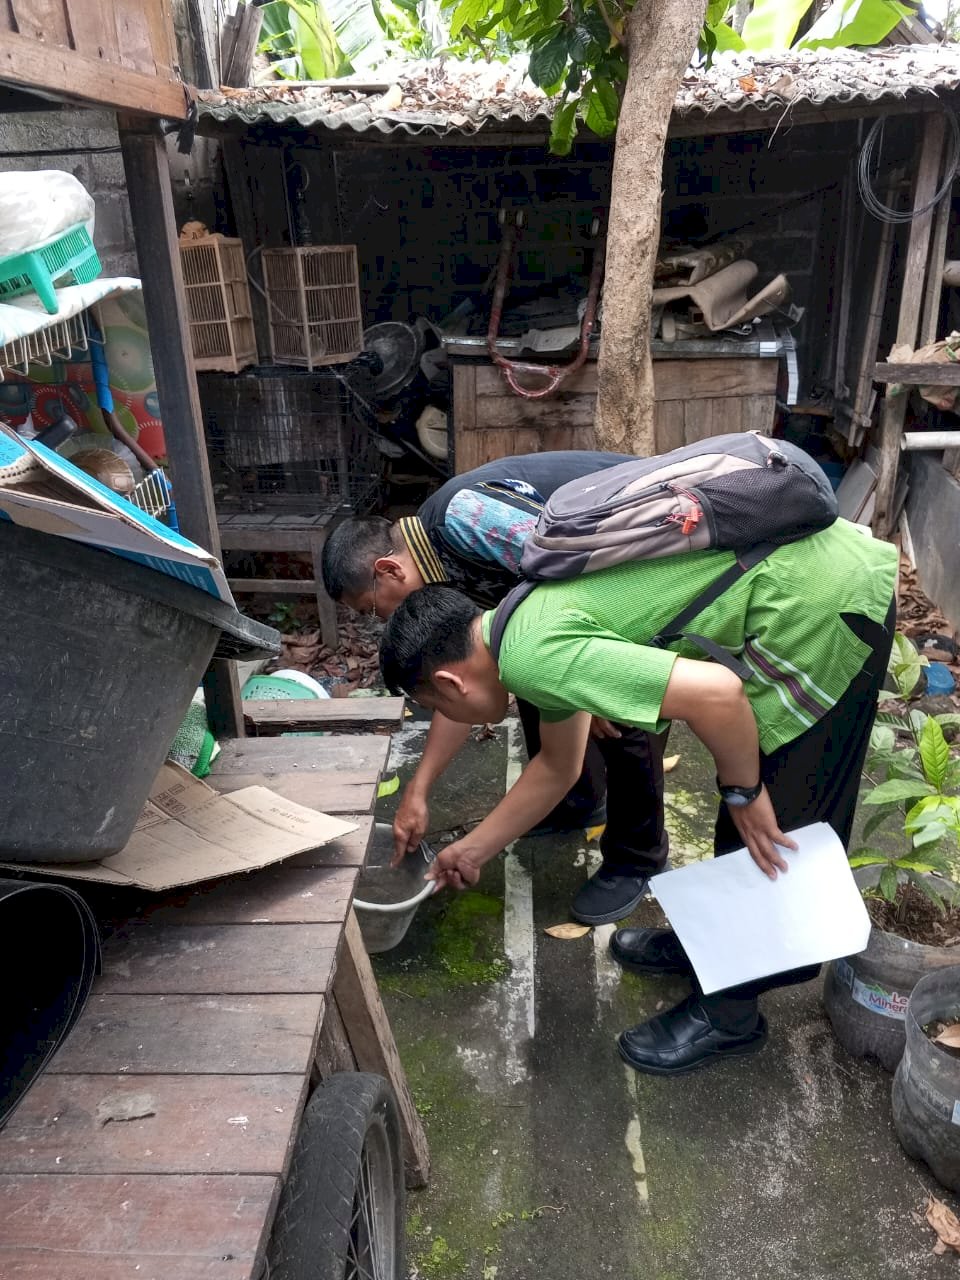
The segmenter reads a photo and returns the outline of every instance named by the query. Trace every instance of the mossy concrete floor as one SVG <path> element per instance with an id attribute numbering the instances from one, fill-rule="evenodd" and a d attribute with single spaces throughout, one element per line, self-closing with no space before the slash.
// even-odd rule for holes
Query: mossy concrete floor
<path id="1" fill-rule="evenodd" d="M 914 1280 L 956 1273 L 956 1263 L 931 1254 L 933 1235 L 917 1216 L 930 1190 L 957 1204 L 901 1152 L 890 1121 L 890 1078 L 876 1067 L 852 1059 L 836 1044 L 823 1013 L 818 982 L 763 997 L 772 1037 L 762 1054 L 673 1080 L 636 1075 L 620 1062 L 615 1035 L 679 999 L 684 984 L 623 975 L 606 953 L 612 925 L 574 941 L 555 941 L 542 930 L 567 918 L 567 905 L 595 855 L 580 835 L 559 840 L 525 840 L 486 869 L 479 891 L 427 901 L 400 947 L 374 958 L 376 971 L 431 1149 L 434 1170 L 429 1188 L 409 1196 L 408 1271 L 411 1280 L 585 1280 L 610 1275 L 626 1280 Z M 479 819 L 498 798 L 522 758 L 515 727 L 508 723 L 485 741 L 472 741 L 437 789 L 430 822 L 434 835 Z M 681 761 L 667 779 L 673 863 L 710 852 L 714 769 L 698 742 L 678 728 L 669 744 Z M 404 781 L 416 760 L 425 727 L 414 721 L 395 742 L 392 760 Z M 656 921 L 658 909 L 648 899 L 635 919 Z M 396 797 L 380 803 L 383 818 L 391 817 Z"/>

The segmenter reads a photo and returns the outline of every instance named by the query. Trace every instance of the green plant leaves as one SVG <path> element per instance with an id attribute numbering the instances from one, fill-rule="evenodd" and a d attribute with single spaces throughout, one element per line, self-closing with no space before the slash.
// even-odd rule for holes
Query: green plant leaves
<path id="1" fill-rule="evenodd" d="M 584 96 L 586 104 L 584 117 L 587 127 L 599 136 L 607 136 L 616 130 L 619 107 L 619 98 L 616 90 L 609 80 L 593 75 L 588 90 Z"/>
<path id="2" fill-rule="evenodd" d="M 566 28 L 562 28 L 547 39 L 533 48 L 530 55 L 528 73 L 532 81 L 545 90 L 561 83 L 568 59 L 569 33 Z"/>
<path id="3" fill-rule="evenodd" d="M 927 717 L 920 732 L 918 745 L 920 758 L 924 773 L 929 782 L 938 790 L 942 789 L 950 762 L 950 751 L 939 723 L 932 717 Z"/>
<path id="4" fill-rule="evenodd" d="M 888 855 L 878 849 L 863 848 L 848 856 L 849 865 L 853 868 L 874 865 L 886 865 L 890 860 Z"/>
<path id="5" fill-rule="evenodd" d="M 576 122 L 577 108 L 579 104 L 577 99 L 564 102 L 558 109 L 554 115 L 551 127 L 550 148 L 553 153 L 561 155 L 569 154 L 576 131 Z"/>
<path id="6" fill-rule="evenodd" d="M 934 788 L 927 782 L 896 778 L 880 784 L 863 797 L 863 804 L 868 805 L 875 805 L 884 804 L 891 801 L 901 801 L 927 795 L 935 794 Z"/>
<path id="7" fill-rule="evenodd" d="M 460 0 L 452 16 L 450 24 L 450 33 L 452 38 L 459 36 L 464 26 L 475 26 L 477 22 L 485 18 L 490 8 L 489 0 Z"/>
<path id="8" fill-rule="evenodd" d="M 756 0 L 744 24 L 742 34 L 745 47 L 751 50 L 775 49 L 784 50 L 790 48 L 800 21 L 811 6 L 812 0 Z"/>
<path id="9" fill-rule="evenodd" d="M 811 49 L 876 45 L 888 35 L 903 17 L 915 16 L 915 7 L 889 0 L 835 0 L 797 44 L 798 48 Z"/>
<path id="10" fill-rule="evenodd" d="M 902 633 L 896 632 L 894 639 L 889 668 L 902 698 L 908 698 L 913 692 L 920 678 L 922 667 L 928 664 L 928 660 L 920 655 L 913 644 Z"/>
<path id="11" fill-rule="evenodd" d="M 879 880 L 879 890 L 883 897 L 889 902 L 893 902 L 896 897 L 898 882 L 897 868 L 893 865 L 888 863 L 881 872 Z"/>

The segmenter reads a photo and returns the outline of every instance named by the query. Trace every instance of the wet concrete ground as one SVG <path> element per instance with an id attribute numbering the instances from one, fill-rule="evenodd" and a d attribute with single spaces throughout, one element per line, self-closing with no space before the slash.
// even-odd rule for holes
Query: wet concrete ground
<path id="1" fill-rule="evenodd" d="M 611 925 L 572 942 L 549 938 L 542 929 L 567 919 L 568 902 L 596 856 L 579 835 L 557 840 L 526 840 L 488 866 L 477 892 L 428 900 L 399 948 L 375 958 L 375 968 L 431 1147 L 434 1174 L 429 1189 L 409 1196 L 408 1265 L 410 1280 L 576 1280 L 610 1275 L 627 1280 L 912 1280 L 956 1274 L 957 1260 L 932 1255 L 934 1236 L 917 1216 L 930 1190 L 957 1206 L 899 1147 L 890 1119 L 890 1078 L 873 1065 L 853 1060 L 835 1043 L 821 1007 L 818 982 L 763 997 L 772 1037 L 763 1053 L 673 1080 L 638 1075 L 621 1063 L 614 1046 L 617 1033 L 675 1002 L 687 989 L 681 980 L 642 979 L 621 973 L 606 953 Z M 483 817 L 523 761 L 519 737 L 508 724 L 487 741 L 473 741 L 437 789 L 430 822 L 434 835 Z M 673 864 L 710 851 L 714 769 L 699 744 L 678 727 L 669 745 L 682 759 L 666 781 Z M 425 726 L 413 723 L 394 744 L 393 758 L 403 782 L 415 764 Z M 656 922 L 659 909 L 647 899 L 634 919 Z M 381 802 L 382 817 L 389 817 L 396 800 Z"/>

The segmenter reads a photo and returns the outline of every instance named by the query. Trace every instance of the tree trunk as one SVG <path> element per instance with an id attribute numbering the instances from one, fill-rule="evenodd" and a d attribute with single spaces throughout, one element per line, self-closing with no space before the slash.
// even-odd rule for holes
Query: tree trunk
<path id="1" fill-rule="evenodd" d="M 616 137 L 606 258 L 596 431 L 598 448 L 649 456 L 655 451 L 653 374 L 650 353 L 651 298 L 660 227 L 663 152 L 670 118 L 679 83 L 697 44 L 706 13 L 706 0 L 638 0 L 627 21 L 629 68 Z"/>

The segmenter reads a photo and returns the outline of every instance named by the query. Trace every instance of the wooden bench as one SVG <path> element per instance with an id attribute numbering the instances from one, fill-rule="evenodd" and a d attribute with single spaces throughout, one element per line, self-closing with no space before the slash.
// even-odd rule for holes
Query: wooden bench
<path id="1" fill-rule="evenodd" d="M 257 872 L 157 895 L 134 891 L 94 903 L 106 930 L 103 973 L 77 1026 L 0 1135 L 0 1275 L 35 1280 L 208 1280 L 257 1280 L 302 1111 L 311 1084 L 337 1070 L 377 1071 L 391 1082 L 400 1106 L 408 1183 L 422 1186 L 428 1175 L 428 1151 L 350 903 L 371 836 L 376 790 L 390 745 L 387 737 L 367 736 L 235 741 L 226 745 L 209 780 L 224 793 L 252 783 L 266 784 L 288 798 L 333 813 L 355 815 L 359 830 L 340 840 Z"/>
<path id="2" fill-rule="evenodd" d="M 294 732 L 371 733 L 392 733 L 403 727 L 404 699 L 400 697 L 373 697 L 367 698 L 295 699 L 285 700 L 244 700 L 243 711 L 247 732 L 252 736 L 265 737 Z"/>
<path id="3" fill-rule="evenodd" d="M 340 518 L 329 513 L 316 515 L 220 513 L 217 518 L 222 551 L 283 552 L 310 554 L 314 577 L 307 579 L 285 578 L 231 578 L 228 583 L 235 594 L 261 593 L 285 596 L 293 594 L 313 594 L 316 599 L 322 640 L 329 648 L 336 648 L 338 643 L 336 607 L 322 586 L 321 557 L 326 537 Z"/>

